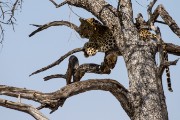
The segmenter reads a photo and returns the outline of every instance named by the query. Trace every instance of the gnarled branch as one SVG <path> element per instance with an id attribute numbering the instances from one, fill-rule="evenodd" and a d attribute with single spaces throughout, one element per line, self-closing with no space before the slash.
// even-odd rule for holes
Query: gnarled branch
<path id="1" fill-rule="evenodd" d="M 4 99 L 0 99 L 0 106 L 1 106 L 12 109 L 24 112 L 29 114 L 35 118 L 37 120 L 48 120 L 48 118 L 44 116 L 41 112 L 32 106 L 22 103 L 9 101 Z"/>
<path id="2" fill-rule="evenodd" d="M 18 97 L 20 93 L 21 94 L 21 98 L 32 100 L 38 102 L 42 104 L 40 105 L 49 108 L 53 111 L 54 111 L 59 108 L 58 107 L 63 105 L 65 100 L 70 97 L 87 91 L 94 90 L 99 90 L 108 91 L 112 93 L 121 104 L 123 108 L 131 118 L 133 115 L 133 108 L 128 98 L 128 90 L 122 85 L 118 82 L 114 80 L 110 79 L 94 79 L 83 81 L 73 83 L 66 86 L 55 92 L 49 93 L 42 93 L 37 91 L 25 89 L 26 88 L 9 87 L 11 86 L 0 85 L 0 94 L 14 97 Z M 38 107 L 41 108 L 43 108 L 42 107 Z"/>
<path id="3" fill-rule="evenodd" d="M 147 9 L 148 17 L 150 19 L 152 15 L 152 9 L 154 5 L 157 1 L 158 0 L 152 0 L 154 1 L 150 2 Z"/>

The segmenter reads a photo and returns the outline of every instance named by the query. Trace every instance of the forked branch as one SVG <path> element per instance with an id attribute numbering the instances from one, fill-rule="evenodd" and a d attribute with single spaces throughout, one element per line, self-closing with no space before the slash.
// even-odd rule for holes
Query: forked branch
<path id="1" fill-rule="evenodd" d="M 179 38 L 180 36 L 180 29 L 175 21 L 174 19 L 173 21 L 173 19 L 165 9 L 163 6 L 164 5 L 158 5 L 158 6 L 153 13 L 150 18 L 148 22 L 150 23 L 154 23 L 157 19 L 160 14 L 161 17 L 164 21 L 170 28 Z M 157 0 L 153 0 L 155 1 Z"/>
<path id="2" fill-rule="evenodd" d="M 150 19 L 152 15 L 152 9 L 154 5 L 157 1 L 158 0 L 152 0 L 154 1 L 150 2 L 150 5 L 149 3 L 147 10 L 149 20 Z"/>
<path id="3" fill-rule="evenodd" d="M 68 3 L 66 2 L 68 1 L 61 2 L 63 3 L 58 4 L 54 1 L 52 0 L 48 0 L 51 2 L 56 6 L 56 8 L 60 7 Z"/>

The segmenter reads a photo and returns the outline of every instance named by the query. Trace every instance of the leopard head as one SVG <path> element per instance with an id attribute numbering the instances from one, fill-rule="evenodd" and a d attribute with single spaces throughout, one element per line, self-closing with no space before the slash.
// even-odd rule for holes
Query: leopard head
<path id="1" fill-rule="evenodd" d="M 79 32 L 81 37 L 84 38 L 89 38 L 93 35 L 96 30 L 96 25 L 98 21 L 93 18 L 85 19 L 79 18 L 81 19 L 79 19 L 81 23 L 79 27 Z"/>

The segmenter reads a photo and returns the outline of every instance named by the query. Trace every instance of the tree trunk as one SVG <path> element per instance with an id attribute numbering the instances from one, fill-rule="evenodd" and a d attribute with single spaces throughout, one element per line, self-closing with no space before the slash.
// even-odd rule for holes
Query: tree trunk
<path id="1" fill-rule="evenodd" d="M 121 84 L 118 81 L 110 79 L 93 79 L 80 81 L 85 73 L 109 74 L 112 68 L 113 67 L 108 68 L 108 73 L 101 70 L 102 66 L 94 63 L 79 65 L 78 58 L 72 55 L 69 59 L 69 65 L 66 74 L 57 74 L 48 76 L 43 79 L 48 80 L 54 78 L 63 78 L 67 80 L 67 85 L 57 91 L 49 93 L 43 93 L 38 91 L 2 85 L 0 85 L 0 95 L 4 95 L 18 98 L 20 100 L 22 98 L 37 102 L 41 104 L 38 108 L 19 102 L 12 102 L 4 99 L 0 99 L 0 106 L 2 106 L 13 109 L 28 113 L 37 119 L 48 119 L 38 110 L 45 108 L 49 108 L 52 113 L 60 107 L 62 107 L 66 100 L 68 98 L 81 93 L 92 90 L 99 90 L 108 91 L 115 96 L 131 120 L 168 120 L 168 114 L 162 83 L 162 74 L 165 67 L 176 64 L 178 60 L 172 61 L 164 60 L 164 58 L 160 59 L 160 66 L 156 66 L 155 55 L 160 46 L 166 45 L 165 52 L 180 56 L 180 46 L 170 44 L 163 42 L 159 29 L 153 25 L 159 15 L 165 22 L 159 21 L 161 23 L 167 24 L 176 35 L 180 38 L 180 29 L 162 5 L 159 5 L 152 14 L 152 8 L 157 0 L 153 0 L 148 6 L 149 21 L 145 21 L 139 13 L 136 19 L 136 23 L 134 22 L 132 5 L 131 0 L 119 0 L 117 8 L 115 8 L 104 0 L 64 0 L 62 3 L 58 4 L 53 0 L 48 0 L 51 2 L 58 8 L 66 4 L 83 8 L 91 13 L 102 22 L 102 25 L 108 27 L 116 41 L 116 44 L 119 49 L 114 50 L 109 52 L 121 53 L 117 55 L 122 55 L 125 62 L 128 73 L 129 81 L 129 89 L 127 89 Z M 68 21 L 55 21 L 42 25 L 33 25 L 39 28 L 29 35 L 30 37 L 39 32 L 53 26 L 64 25 L 73 29 L 80 34 L 80 27 Z M 60 64 L 64 59 L 76 52 L 84 51 L 83 48 L 78 48 L 68 52 L 53 63 L 34 72 L 30 76 L 41 72 Z M 149 30 L 150 28 L 156 32 L 156 41 L 152 42 L 150 39 L 145 41 L 139 40 L 139 30 L 144 29 Z M 106 63 L 106 55 L 103 64 Z M 18 3 L 18 0 L 16 2 L 14 9 Z M 162 51 L 160 50 L 160 56 Z M 13 18 L 13 14 L 11 18 Z"/>
<path id="2" fill-rule="evenodd" d="M 159 88 L 162 88 L 162 85 L 158 84 L 159 79 L 160 81 L 162 80 L 158 78 L 156 62 L 155 63 L 155 58 L 156 48 L 152 46 L 145 45 L 141 43 L 137 43 L 139 44 L 132 45 L 132 44 L 124 50 L 124 59 L 127 67 L 129 80 L 129 98 L 134 108 L 134 115 L 132 119 L 135 120 L 167 120 L 167 114 L 166 105 L 161 94 L 165 94 L 161 91 L 164 90 Z M 162 106 L 164 105 L 165 107 Z"/>

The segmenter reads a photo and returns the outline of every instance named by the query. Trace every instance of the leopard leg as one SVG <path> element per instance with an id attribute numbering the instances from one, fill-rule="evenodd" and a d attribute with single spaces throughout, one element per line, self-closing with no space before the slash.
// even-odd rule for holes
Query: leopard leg
<path id="1" fill-rule="evenodd" d="M 115 66 L 117 61 L 118 55 L 116 53 L 112 52 L 108 53 L 106 53 L 104 58 L 104 62 L 101 63 L 101 65 L 100 69 L 104 72 L 109 72 L 110 74 L 112 68 L 113 69 Z"/>
<path id="2" fill-rule="evenodd" d="M 79 66 L 79 62 L 77 57 L 73 55 L 69 58 L 68 70 L 67 68 L 66 77 L 66 81 L 67 85 L 72 83 L 73 82 L 75 81 L 71 81 L 73 74 L 74 76 L 75 71 Z"/>

